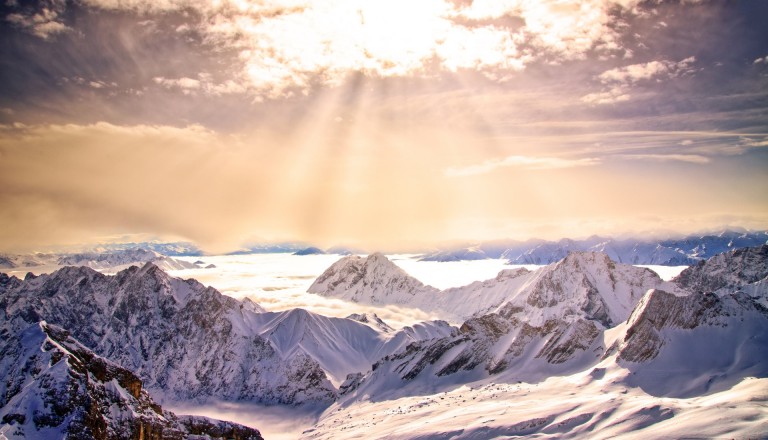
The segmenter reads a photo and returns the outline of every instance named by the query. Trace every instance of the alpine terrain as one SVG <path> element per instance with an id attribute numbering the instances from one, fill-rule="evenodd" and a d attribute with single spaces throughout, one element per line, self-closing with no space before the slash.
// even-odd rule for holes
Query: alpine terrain
<path id="1" fill-rule="evenodd" d="M 766 304 L 768 245 L 729 251 L 698 263 L 667 283 L 649 270 L 616 262 L 601 252 L 570 252 L 561 261 L 533 270 L 507 268 L 491 279 L 444 291 L 422 284 L 381 254 L 342 257 L 314 281 L 309 292 L 364 304 L 419 308 L 442 319 L 395 330 L 374 314 L 354 314 L 344 318 L 327 317 L 301 309 L 270 312 L 248 299 L 236 300 L 195 281 L 171 277 L 152 262 L 107 276 L 88 267 L 65 267 L 50 274 L 20 278 L 0 274 L 0 325 L 3 380 L 0 385 L 2 434 L 9 438 L 72 437 L 122 438 L 128 432 L 177 438 L 198 435 L 258 438 L 258 431 L 209 419 L 173 415 L 153 402 L 226 401 L 327 408 L 305 438 L 484 438 L 535 434 L 542 438 L 652 436 L 759 436 L 768 432 L 765 389 L 768 384 L 768 315 Z"/>

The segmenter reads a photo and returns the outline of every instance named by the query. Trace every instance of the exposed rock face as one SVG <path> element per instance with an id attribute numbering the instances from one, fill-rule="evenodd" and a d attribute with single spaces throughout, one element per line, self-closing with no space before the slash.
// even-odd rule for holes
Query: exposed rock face
<path id="1" fill-rule="evenodd" d="M 0 365 L 7 373 L 7 381 L 0 385 L 0 415 L 2 423 L 8 425 L 5 435 L 11 438 L 33 437 L 87 439 L 182 439 L 194 434 L 204 438 L 216 439 L 220 438 L 263 439 L 257 430 L 236 424 L 207 419 L 196 422 L 195 418 L 180 418 L 158 406 L 142 388 L 142 383 L 135 374 L 97 355 L 78 342 L 65 329 L 42 322 L 30 326 L 0 346 Z"/>
<path id="2" fill-rule="evenodd" d="M 0 317 L 0 330 L 4 335 L 16 332 L 34 322 L 44 320 L 66 328 L 82 343 L 96 352 L 136 372 L 144 381 L 147 388 L 161 391 L 170 398 L 179 400 L 202 399 L 212 396 L 222 399 L 259 401 L 269 403 L 331 402 L 335 397 L 335 390 L 316 361 L 302 352 L 284 358 L 250 324 L 263 309 L 251 301 L 238 301 L 192 280 L 181 280 L 169 276 L 149 262 L 142 268 L 132 267 L 110 277 L 85 267 L 66 267 L 52 274 L 23 281 L 6 281 L 4 285 L 15 286 L 5 290 L 0 298 L 4 312 Z"/>
<path id="3" fill-rule="evenodd" d="M 682 287 L 693 292 L 711 293 L 720 291 L 722 289 L 734 289 L 766 280 L 768 276 L 768 244 L 757 247 L 738 249 L 715 256 L 708 260 L 702 261 L 680 273 L 673 281 Z"/>

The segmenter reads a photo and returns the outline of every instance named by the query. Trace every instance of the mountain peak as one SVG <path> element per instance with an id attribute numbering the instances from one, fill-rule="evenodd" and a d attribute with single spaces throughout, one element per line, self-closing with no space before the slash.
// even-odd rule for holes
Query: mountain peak
<path id="1" fill-rule="evenodd" d="M 308 290 L 309 293 L 315 293 L 326 296 L 332 296 L 355 302 L 375 303 L 395 303 L 404 304 L 422 294 L 433 294 L 439 291 L 433 287 L 426 286 L 418 280 L 411 276 L 381 253 L 374 253 L 364 257 L 352 255 L 343 257 L 331 266 L 315 280 Z"/>
<path id="2" fill-rule="evenodd" d="M 581 317 L 598 321 L 607 328 L 626 320 L 634 306 L 648 289 L 658 286 L 662 281 L 655 273 L 647 269 L 613 262 L 604 252 L 570 252 L 564 259 L 557 263 L 545 267 L 535 274 L 532 281 L 526 289 L 527 294 L 511 301 L 506 310 L 518 310 L 521 306 L 531 317 L 531 321 L 539 325 L 548 319 L 568 316 Z"/>

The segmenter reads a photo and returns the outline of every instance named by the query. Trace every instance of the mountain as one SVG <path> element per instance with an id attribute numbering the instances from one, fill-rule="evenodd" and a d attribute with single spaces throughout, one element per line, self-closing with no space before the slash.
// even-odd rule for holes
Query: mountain
<path id="1" fill-rule="evenodd" d="M 341 246 L 334 246 L 325 250 L 325 254 L 347 255 L 351 255 L 355 254 L 357 255 L 364 254 L 368 254 L 361 249 L 353 247 Z"/>
<path id="2" fill-rule="evenodd" d="M 352 255 L 341 258 L 320 275 L 309 288 L 308 292 L 341 299 L 368 304 L 412 304 L 415 298 L 437 294 L 439 290 L 433 287 L 425 285 L 408 274 L 380 253 L 375 253 L 365 257 Z"/>
<path id="3" fill-rule="evenodd" d="M 0 303 L 4 312 L 0 317 L 0 330 L 10 336 L 40 319 L 61 326 L 93 351 L 136 372 L 144 381 L 148 390 L 172 401 L 216 399 L 289 404 L 317 403 L 328 404 L 336 398 L 335 384 L 343 383 L 348 374 L 368 371 L 372 363 L 412 342 L 448 336 L 457 329 L 442 321 L 426 322 L 395 331 L 377 317 L 352 319 L 329 318 L 299 309 L 269 313 L 248 299 L 238 301 L 193 280 L 183 280 L 169 276 L 151 262 L 140 268 L 134 266 L 111 277 L 86 267 L 66 267 L 49 275 L 31 276 L 24 280 L 0 274 Z"/>
<path id="4" fill-rule="evenodd" d="M 485 252 L 478 247 L 471 247 L 460 249 L 439 251 L 424 255 L 418 261 L 439 261 L 443 262 L 454 261 L 481 260 L 490 258 Z"/>
<path id="5" fill-rule="evenodd" d="M 563 298 L 554 298 L 556 289 L 561 294 L 569 289 L 574 292 L 587 292 L 594 308 L 602 313 L 601 318 L 606 323 L 616 319 L 625 319 L 634 304 L 645 291 L 660 285 L 663 281 L 652 271 L 628 265 L 614 264 L 605 254 L 593 253 L 571 253 L 562 261 L 536 271 L 529 271 L 523 268 L 503 270 L 493 279 L 441 291 L 430 286 L 426 286 L 405 272 L 381 254 L 374 254 L 366 258 L 354 256 L 342 258 L 327 269 L 307 291 L 311 293 L 367 304 L 388 304 L 412 307 L 435 313 L 451 320 L 461 320 L 498 310 L 501 305 L 514 299 L 527 298 L 531 301 L 543 305 L 551 302 L 556 303 Z M 600 302 L 595 297 L 597 291 L 606 292 L 606 298 Z M 524 308 L 526 312 L 538 315 L 546 306 L 535 311 Z M 618 299 L 625 296 L 630 299 Z M 610 308 L 612 315 L 607 315 Z"/>
<path id="6" fill-rule="evenodd" d="M 749 285 L 752 291 L 756 288 L 762 289 L 762 295 L 756 295 L 764 297 L 768 283 L 768 244 L 757 247 L 738 249 L 720 254 L 699 263 L 682 271 L 673 281 L 680 286 L 691 291 L 697 292 L 716 293 L 725 289 L 729 290 L 738 289 Z"/>
<path id="7" fill-rule="evenodd" d="M 19 438 L 35 439 L 60 438 L 86 439 L 149 438 L 180 439 L 193 437 L 203 439 L 235 438 L 258 440 L 262 439 L 258 430 L 232 423 L 200 417 L 178 416 L 156 404 L 144 389 L 142 382 L 134 373 L 96 354 L 77 341 L 65 329 L 40 321 L 22 330 L 14 337 L 5 339 L 0 349 L 0 370 L 5 372 L 5 379 L 0 385 L 0 415 L 2 438 L 14 439 Z"/>
<path id="8" fill-rule="evenodd" d="M 165 270 L 194 269 L 199 267 L 192 263 L 168 257 L 151 250 L 141 248 L 123 249 L 122 250 L 98 253 L 94 252 L 71 254 L 63 255 L 58 259 L 57 264 L 61 266 L 87 266 L 96 269 L 106 269 L 140 263 L 151 262 Z"/>
<path id="9" fill-rule="evenodd" d="M 253 244 L 246 246 L 240 250 L 228 253 L 229 255 L 265 254 L 276 253 L 292 253 L 309 247 L 306 243 L 295 243 L 289 242 L 287 243 L 273 243 Z"/>
<path id="10" fill-rule="evenodd" d="M 214 396 L 223 400 L 245 400 L 275 403 L 331 402 L 335 397 L 335 390 L 316 361 L 302 353 L 286 359 L 253 329 L 252 322 L 264 310 L 249 300 L 237 301 L 195 281 L 170 277 L 151 262 L 140 268 L 133 266 L 110 277 L 86 267 L 66 267 L 51 274 L 28 278 L 23 281 L 10 277 L 1 283 L 0 298 L 4 312 L 0 319 L 0 330 L 10 334 L 40 320 L 61 326 L 93 351 L 135 372 L 141 377 L 150 392 L 155 391 L 171 400 L 199 400 Z"/>
<path id="11" fill-rule="evenodd" d="M 34 253 L 36 254 L 6 254 L 0 255 L 0 268 L 5 269 L 11 269 L 29 267 L 34 267 L 46 265 L 56 265 L 60 255 L 53 254 Z"/>
<path id="12" fill-rule="evenodd" d="M 355 316 L 351 319 L 326 317 L 300 309 L 293 309 L 282 312 L 266 312 L 251 318 L 251 324 L 255 332 L 268 341 L 283 358 L 288 359 L 298 356 L 308 357 L 316 361 L 334 384 L 339 384 L 345 380 L 348 374 L 368 371 L 373 363 L 382 357 L 397 351 L 409 343 L 443 337 L 456 333 L 456 328 L 443 321 L 432 321 L 424 322 L 395 331 L 377 317 Z"/>
<path id="13" fill-rule="evenodd" d="M 616 349 L 618 363 L 634 372 L 627 383 L 644 388 L 649 394 L 685 397 L 730 387 L 745 377 L 768 377 L 768 310 L 741 292 L 718 295 L 711 293 L 694 293 L 682 297 L 655 288 L 647 294 L 636 308 L 620 333 L 620 337 L 612 348 Z M 661 378 L 657 371 L 667 372 Z"/>
<path id="14" fill-rule="evenodd" d="M 173 257 L 180 256 L 202 256 L 203 252 L 195 244 L 188 242 L 172 242 L 150 241 L 144 241 L 142 242 L 108 243 L 103 243 L 93 247 L 87 252 L 98 253 L 105 253 L 136 249 L 143 249 L 156 252 L 162 255 Z"/>
<path id="15" fill-rule="evenodd" d="M 472 244 L 465 244 L 457 246 L 435 250 L 424 254 L 419 258 L 423 261 L 454 261 L 487 259 L 499 259 L 506 253 L 518 255 L 540 244 L 545 243 L 545 240 L 534 239 L 525 241 L 509 240 L 498 240 Z"/>
<path id="16" fill-rule="evenodd" d="M 456 313 L 475 311 L 474 316 L 462 323 L 459 333 L 438 339 L 420 341 L 408 345 L 405 350 L 386 357 L 376 364 L 368 386 L 361 392 L 372 395 L 390 392 L 392 375 L 406 382 L 426 374 L 430 387 L 453 384 L 457 380 L 465 381 L 476 380 L 508 370 L 514 371 L 517 380 L 535 381 L 554 374 L 566 374 L 577 371 L 597 362 L 606 350 L 601 337 L 605 331 L 626 320 L 646 291 L 664 283 L 655 273 L 647 269 L 613 263 L 606 255 L 597 253 L 571 253 L 563 260 L 533 272 L 523 269 L 503 271 L 497 278 L 433 294 L 432 303 Z M 393 392 L 401 393 L 400 387 L 395 387 Z M 389 379 L 376 379 L 381 376 Z"/>
<path id="17" fill-rule="evenodd" d="M 297 255 L 301 256 L 306 255 L 322 255 L 326 253 L 326 252 L 319 248 L 315 247 L 308 247 L 299 250 L 293 253 L 293 255 Z"/>
<path id="18" fill-rule="evenodd" d="M 618 239 L 594 236 L 582 240 L 564 239 L 557 241 L 531 240 L 525 242 L 505 241 L 490 242 L 444 249 L 423 255 L 421 259 L 425 261 L 447 261 L 470 260 L 485 258 L 502 258 L 514 265 L 545 265 L 559 261 L 570 252 L 584 251 L 605 253 L 615 262 L 631 264 L 680 266 L 694 264 L 702 260 L 733 249 L 764 245 L 768 240 L 768 231 L 755 232 L 726 230 L 715 234 L 695 235 L 672 239 Z"/>
<path id="19" fill-rule="evenodd" d="M 529 278 L 500 305 L 491 312 L 470 318 L 461 325 L 459 333 L 442 338 L 415 342 L 377 362 L 371 371 L 343 387 L 342 405 L 352 405 L 363 396 L 374 396 L 377 402 L 412 395 L 428 395 L 452 389 L 458 385 L 497 378 L 506 382 L 538 382 L 554 376 L 565 376 L 595 369 L 600 376 L 608 368 L 626 385 L 637 387 L 652 395 L 687 397 L 727 389 L 747 377 L 768 377 L 768 309 L 761 304 L 765 299 L 765 289 L 758 295 L 754 285 L 764 285 L 767 274 L 768 252 L 763 247 L 727 252 L 699 265 L 709 276 L 694 279 L 727 279 L 732 281 L 724 289 L 719 282 L 712 286 L 718 293 L 688 291 L 690 277 L 683 274 L 671 283 L 665 283 L 649 270 L 612 262 L 606 255 L 597 253 L 572 253 L 556 264 L 520 276 Z M 737 276 L 723 275 L 723 269 Z M 484 287 L 492 291 L 494 282 Z M 662 379 L 658 374 L 659 370 L 666 372 Z"/>

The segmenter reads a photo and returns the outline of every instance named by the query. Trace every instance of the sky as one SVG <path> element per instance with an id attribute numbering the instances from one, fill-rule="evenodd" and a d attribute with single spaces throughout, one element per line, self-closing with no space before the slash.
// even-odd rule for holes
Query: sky
<path id="1" fill-rule="evenodd" d="M 688 233 L 731 226 L 768 230 L 768 1 L 510 0 L 207 0 L 2 0 L 0 24 L 0 250 L 24 252 L 57 246 L 148 238 L 193 241 L 209 252 L 222 252 L 260 241 L 307 241 L 321 246 L 346 245 L 388 249 L 448 241 Z"/>

